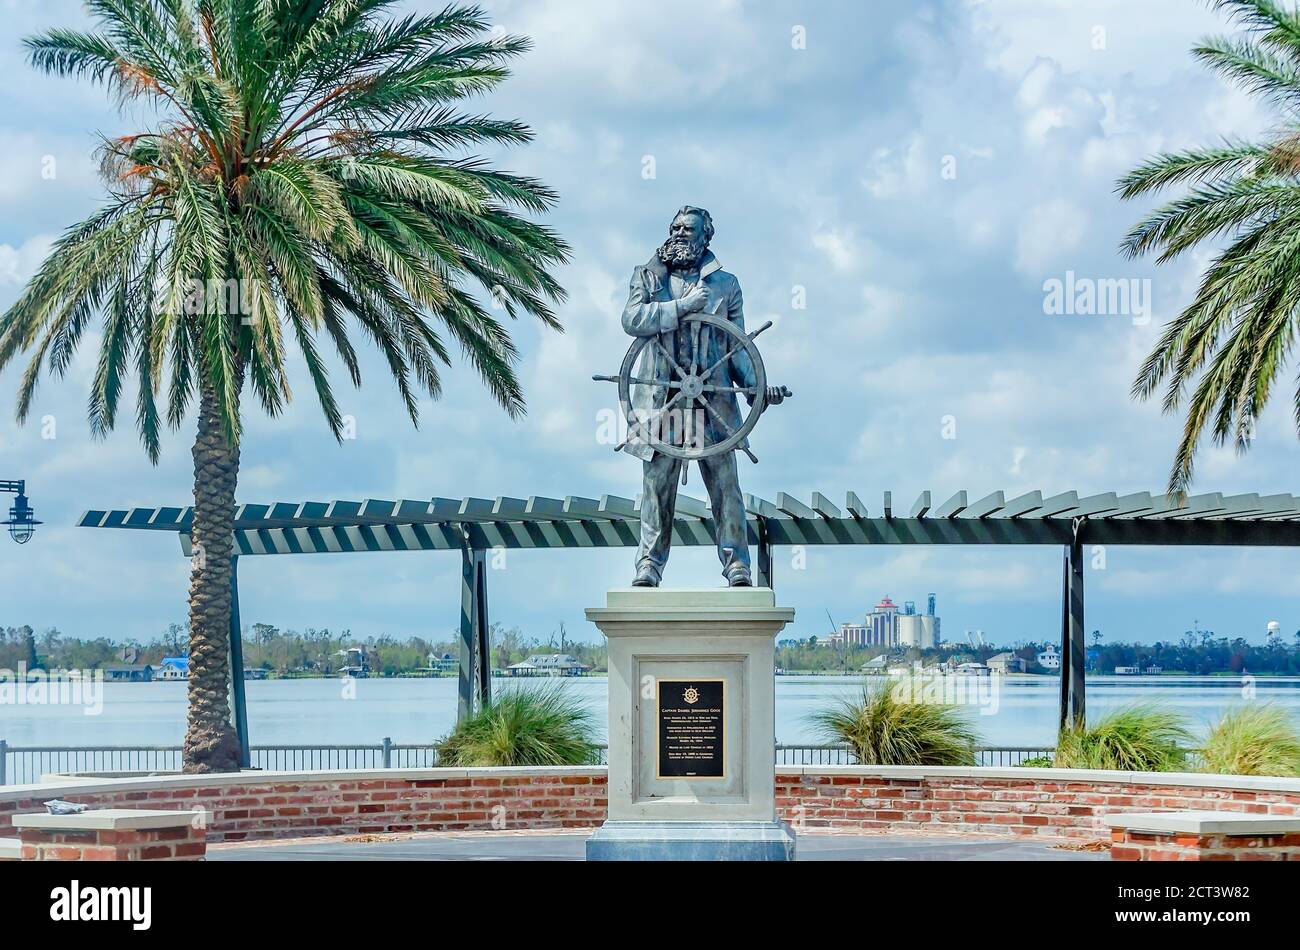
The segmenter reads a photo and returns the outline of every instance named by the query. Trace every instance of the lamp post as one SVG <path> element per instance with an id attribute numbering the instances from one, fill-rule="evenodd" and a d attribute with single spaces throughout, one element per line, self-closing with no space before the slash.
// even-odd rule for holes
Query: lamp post
<path id="1" fill-rule="evenodd" d="M 42 523 L 34 519 L 34 512 L 27 500 L 24 480 L 0 480 L 0 491 L 16 495 L 14 503 L 9 510 L 9 519 L 1 523 L 7 526 L 11 538 L 17 543 L 22 544 L 28 542 L 34 533 L 35 526 Z"/>

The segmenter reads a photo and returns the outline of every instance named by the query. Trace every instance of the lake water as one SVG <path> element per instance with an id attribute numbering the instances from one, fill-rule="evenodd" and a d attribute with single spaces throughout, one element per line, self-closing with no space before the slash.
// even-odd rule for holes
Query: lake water
<path id="1" fill-rule="evenodd" d="M 386 735 L 397 743 L 428 743 L 446 734 L 454 724 L 457 705 L 457 679 L 368 679 L 354 681 L 346 691 L 342 680 L 253 681 L 246 684 L 251 744 L 378 744 Z M 85 715 L 82 706 L 0 704 L 0 738 L 19 746 L 180 745 L 184 733 L 186 684 L 180 683 L 103 684 L 102 711 L 97 715 Z M 1225 708 L 1247 701 L 1247 693 L 1288 706 L 1300 722 L 1300 678 L 1261 678 L 1246 685 L 1237 677 L 1111 677 L 1091 677 L 1086 684 L 1090 714 L 1140 700 L 1164 703 L 1187 714 L 1197 727 L 1214 720 Z M 1059 685 L 1057 678 L 1040 677 L 981 678 L 970 698 L 970 715 L 986 746 L 1050 745 L 1054 741 Z M 790 744 L 822 741 L 806 723 L 807 714 L 834 698 L 855 696 L 862 689 L 862 679 L 848 677 L 784 676 L 776 677 L 776 734 L 779 742 Z M 594 713 L 603 739 L 606 722 L 606 680 L 602 676 L 563 681 Z M 513 681 L 495 680 L 494 689 L 513 688 Z"/>

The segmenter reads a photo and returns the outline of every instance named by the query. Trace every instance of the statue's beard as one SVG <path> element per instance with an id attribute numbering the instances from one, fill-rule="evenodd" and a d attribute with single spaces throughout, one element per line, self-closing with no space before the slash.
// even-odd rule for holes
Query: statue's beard
<path id="1" fill-rule="evenodd" d="M 671 237 L 658 249 L 658 256 L 663 263 L 671 268 L 678 269 L 693 269 L 698 268 L 707 250 L 707 243 L 702 239 L 695 241 Z"/>

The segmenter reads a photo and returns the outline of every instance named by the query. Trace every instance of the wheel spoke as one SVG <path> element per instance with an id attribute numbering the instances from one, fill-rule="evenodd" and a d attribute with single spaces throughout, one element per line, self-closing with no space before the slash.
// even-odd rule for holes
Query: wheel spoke
<path id="1" fill-rule="evenodd" d="M 728 360 L 737 352 L 744 347 L 745 343 L 739 343 L 730 350 L 722 357 L 701 374 L 701 377 L 707 379 L 717 368 Z"/>
<path id="2" fill-rule="evenodd" d="M 670 380 L 648 379 L 644 379 L 637 377 L 629 377 L 629 383 L 636 385 L 662 386 L 667 388 L 680 389 L 681 383 L 677 381 Z"/>
<path id="3" fill-rule="evenodd" d="M 738 394 L 743 394 L 747 395 L 756 393 L 757 387 L 732 387 L 709 384 L 702 385 L 702 392 L 712 392 Z"/>
<path id="4" fill-rule="evenodd" d="M 646 418 L 635 421 L 629 431 L 629 439 L 634 432 L 646 438 L 652 437 L 652 433 L 646 431 L 647 425 L 657 424 L 660 418 L 684 395 L 680 390 L 662 406 L 655 410 Z"/>
<path id="5" fill-rule="evenodd" d="M 661 407 L 656 412 L 656 416 L 660 416 L 667 412 L 682 396 L 683 394 L 680 390 Z"/>
<path id="6" fill-rule="evenodd" d="M 680 378 L 688 375 L 679 365 L 663 344 L 656 337 L 654 344 Z"/>
<path id="7" fill-rule="evenodd" d="M 726 422 L 712 406 L 707 399 L 702 396 L 696 396 L 696 401 L 700 402 L 721 427 L 725 433 L 724 438 L 730 438 L 733 434 Z"/>

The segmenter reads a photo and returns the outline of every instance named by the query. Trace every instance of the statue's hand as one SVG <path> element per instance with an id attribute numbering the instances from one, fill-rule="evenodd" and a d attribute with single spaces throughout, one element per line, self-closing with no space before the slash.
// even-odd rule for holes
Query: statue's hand
<path id="1" fill-rule="evenodd" d="M 766 405 L 778 405 L 782 403 L 784 399 L 794 394 L 786 387 L 780 386 L 778 387 L 768 387 L 765 392 L 765 401 Z M 745 394 L 748 401 L 751 407 L 755 401 L 753 394 Z"/>
<path id="2" fill-rule="evenodd" d="M 681 300 L 684 312 L 688 313 L 704 311 L 710 303 L 710 292 L 707 286 L 702 282 L 698 282 Z"/>

